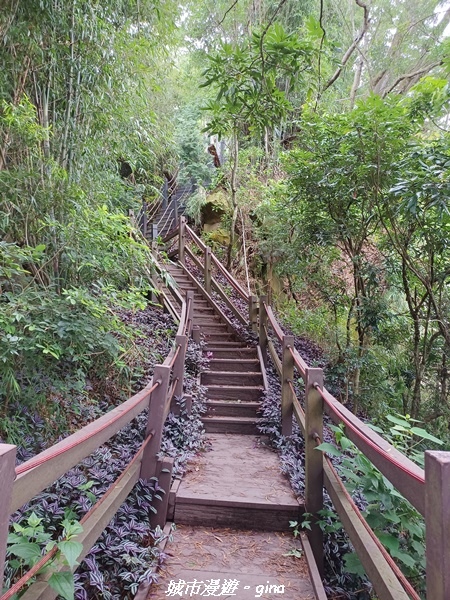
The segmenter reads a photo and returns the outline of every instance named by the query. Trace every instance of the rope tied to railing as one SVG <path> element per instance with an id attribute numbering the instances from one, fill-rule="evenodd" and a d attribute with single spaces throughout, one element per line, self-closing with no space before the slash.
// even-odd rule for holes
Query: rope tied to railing
<path id="1" fill-rule="evenodd" d="M 106 500 L 125 476 L 128 471 L 141 456 L 146 447 L 155 434 L 155 430 L 151 430 L 135 455 L 128 464 L 125 471 L 118 477 L 99 500 L 80 520 L 80 524 L 83 525 L 87 520 Z M 30 579 L 36 575 L 56 554 L 58 551 L 58 547 L 56 546 L 47 553 L 23 576 L 6 592 L 0 597 L 0 600 L 8 600 L 22 589 Z"/>
<path id="2" fill-rule="evenodd" d="M 142 393 L 150 395 L 155 391 L 158 386 L 162 384 L 162 380 L 158 379 L 149 389 L 144 388 L 141 393 L 136 395 L 136 401 L 129 406 L 126 411 L 118 413 L 112 418 L 101 425 L 92 431 L 74 440 L 68 444 L 53 451 L 42 453 L 15 468 L 16 476 L 17 476 L 29 471 L 38 466 L 67 452 L 83 443 L 108 427 L 120 419 L 142 401 Z M 45 453 L 45 456 L 40 455 Z"/>

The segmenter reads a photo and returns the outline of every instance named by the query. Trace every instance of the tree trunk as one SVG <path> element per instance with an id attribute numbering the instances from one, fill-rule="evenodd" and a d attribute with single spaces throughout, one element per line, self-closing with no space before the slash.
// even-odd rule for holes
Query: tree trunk
<path id="1" fill-rule="evenodd" d="M 237 132 L 236 129 L 233 133 L 233 139 L 231 177 L 231 201 L 233 212 L 230 228 L 230 239 L 227 252 L 227 261 L 226 266 L 228 270 L 231 268 L 232 254 L 235 241 L 236 223 L 238 214 L 237 193 L 237 176 L 239 152 L 239 146 L 238 141 Z"/>

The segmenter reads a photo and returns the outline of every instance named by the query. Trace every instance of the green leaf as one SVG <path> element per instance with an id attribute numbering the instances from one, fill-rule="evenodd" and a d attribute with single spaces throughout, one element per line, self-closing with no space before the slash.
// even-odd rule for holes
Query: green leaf
<path id="1" fill-rule="evenodd" d="M 378 537 L 380 541 L 391 553 L 393 552 L 397 552 L 399 548 L 399 539 L 390 534 L 384 533 L 380 533 Z"/>
<path id="2" fill-rule="evenodd" d="M 77 559 L 81 553 L 83 549 L 83 545 L 81 543 L 71 540 L 69 541 L 63 541 L 58 543 L 58 546 L 61 552 L 67 561 L 68 564 L 71 569 L 77 564 Z"/>
<path id="3" fill-rule="evenodd" d="M 419 437 L 432 441 L 437 444 L 442 445 L 443 441 L 437 438 L 429 433 L 425 430 L 421 428 L 417 427 L 411 427 L 411 432 Z"/>
<path id="4" fill-rule="evenodd" d="M 342 452 L 332 444 L 325 442 L 319 445 L 314 449 L 316 450 L 320 450 L 329 454 L 333 456 L 342 456 Z"/>
<path id="5" fill-rule="evenodd" d="M 48 583 L 56 592 L 66 600 L 74 600 L 74 584 L 73 573 L 66 571 L 57 573 L 53 573 L 50 578 Z"/>
<path id="6" fill-rule="evenodd" d="M 345 568 L 347 572 L 362 576 L 364 576 L 365 572 L 364 568 L 361 563 L 359 558 L 355 552 L 351 552 L 353 553 L 348 553 L 344 556 Z"/>
<path id="7" fill-rule="evenodd" d="M 400 425 L 409 429 L 410 428 L 410 424 L 404 419 L 399 418 L 392 415 L 386 415 L 387 420 L 388 420 L 398 425 Z"/>
<path id="8" fill-rule="evenodd" d="M 9 548 L 9 553 L 21 558 L 29 564 L 31 565 L 36 563 L 41 557 L 41 551 L 39 545 L 35 543 L 25 542 L 15 544 Z"/>

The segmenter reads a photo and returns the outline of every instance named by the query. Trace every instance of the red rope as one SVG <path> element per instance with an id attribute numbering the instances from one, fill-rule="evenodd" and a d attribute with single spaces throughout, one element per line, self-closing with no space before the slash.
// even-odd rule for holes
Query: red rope
<path id="1" fill-rule="evenodd" d="M 46 554 L 23 576 L 4 594 L 0 598 L 0 600 L 8 600 L 22 588 L 30 579 L 54 557 L 58 550 L 57 545 L 53 549 Z M 126 469 L 108 489 L 99 501 L 84 515 L 80 521 L 83 525 L 87 520 L 100 506 L 109 496 L 125 476 L 130 468 L 141 456 L 147 445 L 154 435 L 154 431 L 151 431 L 133 458 L 128 465 Z"/>
<path id="2" fill-rule="evenodd" d="M 43 457 L 42 453 L 19 466 L 15 470 L 17 476 L 26 472 L 56 457 L 61 455 L 78 446 L 105 429 L 118 420 L 123 417 L 123 415 L 130 411 L 138 404 L 142 401 L 142 395 L 141 393 L 137 395 L 136 401 L 129 406 L 125 412 L 118 413 L 116 416 L 102 424 L 94 430 L 72 441 L 65 446 L 51 452 L 47 452 Z M 158 381 L 148 390 L 141 390 L 147 394 L 151 394 L 158 386 L 162 382 Z"/>

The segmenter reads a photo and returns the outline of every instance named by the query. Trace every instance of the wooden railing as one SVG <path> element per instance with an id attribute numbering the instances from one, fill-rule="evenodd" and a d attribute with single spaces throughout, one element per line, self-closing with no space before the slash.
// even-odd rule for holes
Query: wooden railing
<path id="1" fill-rule="evenodd" d="M 82 519 L 83 531 L 76 539 L 84 546 L 79 561 L 84 558 L 140 478 L 146 480 L 157 477 L 159 487 L 165 491 L 160 500 L 155 498 L 153 507 L 158 511 L 150 516 L 151 527 L 164 526 L 166 519 L 173 459 L 158 459 L 161 445 L 163 426 L 169 412 L 177 410 L 175 398 L 182 395 L 185 357 L 188 339 L 192 331 L 192 317 L 193 297 L 189 294 L 185 302 L 181 297 L 180 316 L 176 316 L 179 323 L 174 345 L 163 364 L 156 366 L 151 382 L 142 390 L 120 405 L 63 440 L 15 468 L 16 446 L 0 443 L 0 593 L 2 586 L 5 556 L 10 515 L 102 445 L 144 410 L 148 408 L 148 420 L 143 443 L 139 450 L 120 476 L 110 487 L 106 493 Z M 57 595 L 44 580 L 31 584 L 26 593 L 26 598 L 32 599 L 44 597 L 49 600 Z M 23 577 L 20 582 L 3 595 L 0 600 L 6 600 L 22 587 L 37 569 Z M 39 569 L 52 558 L 53 554 L 49 553 L 39 563 Z"/>
<path id="2" fill-rule="evenodd" d="M 201 274 L 203 281 L 203 287 L 209 296 L 216 294 L 219 300 L 223 302 L 235 318 L 243 325 L 250 325 L 252 331 L 257 332 L 258 306 L 257 297 L 247 292 L 235 278 L 229 273 L 212 252 L 210 247 L 205 244 L 187 224 L 185 217 L 181 217 L 179 226 L 169 233 L 164 240 L 167 243 L 171 243 L 171 250 L 168 257 L 177 256 L 180 263 L 186 267 L 186 258 L 192 262 Z M 244 311 L 242 305 L 246 306 Z"/>
<path id="3" fill-rule="evenodd" d="M 426 451 L 424 471 L 348 410 L 324 386 L 323 369 L 310 367 L 295 348 L 293 336 L 285 334 L 264 296 L 259 299 L 259 314 L 257 301 L 229 274 L 198 236 L 182 220 L 178 229 L 167 238 L 177 242 L 170 253 L 185 265 L 187 256 L 203 274 L 206 289 L 215 290 L 215 280 L 210 271 L 214 264 L 236 296 L 218 294 L 242 323 L 249 323 L 259 332 L 259 351 L 262 364 L 267 366 L 269 355 L 281 381 L 281 428 L 284 436 L 292 435 L 293 419 L 297 421 L 305 440 L 305 510 L 314 516 L 308 535 L 319 570 L 323 573 L 324 562 L 323 547 L 323 534 L 319 524 L 319 515 L 324 507 L 324 487 L 327 491 L 342 523 L 380 600 L 419 600 L 418 595 L 372 531 L 348 493 L 343 482 L 327 455 L 316 449 L 323 439 L 323 418 L 326 413 L 334 423 L 344 425 L 346 435 L 426 520 L 426 548 L 427 600 L 450 600 L 450 452 Z M 304 380 L 304 407 L 297 396 L 294 381 Z M 240 309 L 236 298 L 248 302 L 249 314 L 248 319 Z"/>
<path id="4" fill-rule="evenodd" d="M 281 380 L 282 434 L 289 436 L 292 432 L 292 416 L 297 422 L 305 438 L 305 505 L 307 512 L 315 516 L 309 534 L 311 545 L 319 568 L 323 573 L 323 533 L 318 523 L 320 511 L 324 508 L 323 489 L 327 490 L 342 523 L 380 600 L 405 600 L 419 597 L 378 540 L 352 500 L 329 458 L 316 448 L 323 441 L 323 415 L 327 414 L 335 424 L 344 424 L 346 435 L 412 505 L 424 516 L 426 525 L 426 550 L 427 600 L 449 600 L 450 593 L 450 452 L 426 451 L 425 456 L 425 472 L 343 406 L 324 386 L 322 369 L 309 367 L 295 348 L 293 336 L 285 335 L 264 296 L 260 300 L 259 323 L 259 338 L 263 362 L 270 355 Z M 301 377 L 305 387 L 304 409 L 297 396 L 293 383 Z"/>

